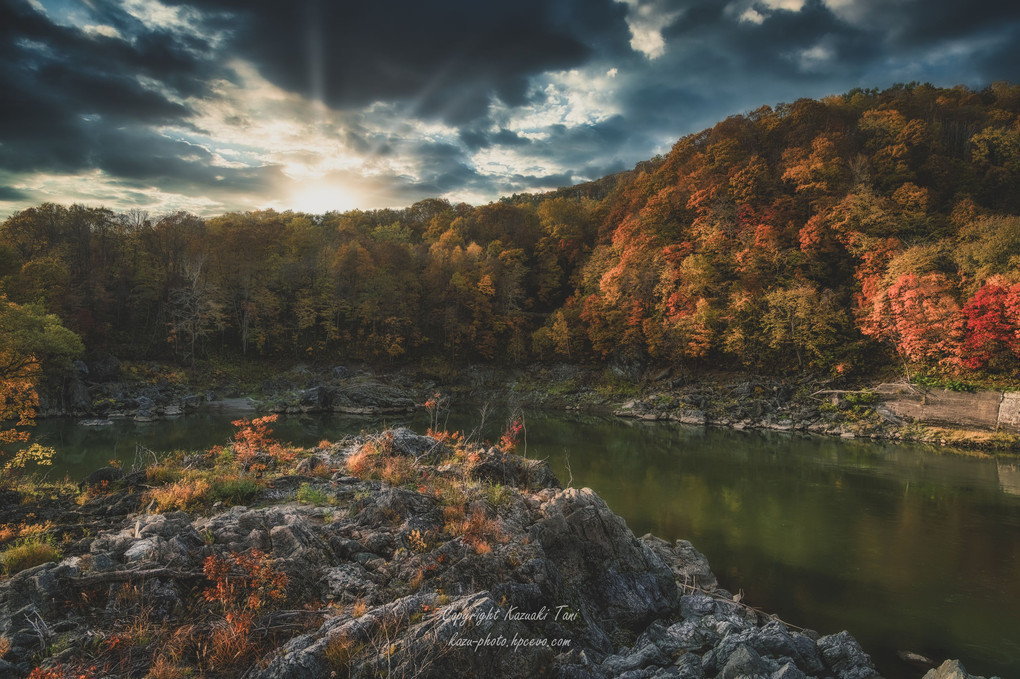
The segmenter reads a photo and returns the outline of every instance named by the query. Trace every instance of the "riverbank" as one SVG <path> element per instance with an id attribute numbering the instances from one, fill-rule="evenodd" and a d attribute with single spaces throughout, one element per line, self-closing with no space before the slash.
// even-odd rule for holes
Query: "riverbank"
<path id="1" fill-rule="evenodd" d="M 7 492 L 0 515 L 6 576 L 0 584 L 0 638 L 5 641 L 0 677 L 20 677 L 39 667 L 37 677 L 124 676 L 178 677 L 191 673 L 262 678 L 352 676 L 480 676 L 643 677 L 830 676 L 845 679 L 878 676 L 867 655 L 847 632 L 824 636 L 794 628 L 749 607 L 718 586 L 705 558 L 683 539 L 670 544 L 649 535 L 639 538 L 589 489 L 562 488 L 545 463 L 503 452 L 396 430 L 301 450 L 283 449 L 253 429 L 232 447 L 166 460 L 136 471 L 102 470 L 79 487 L 25 484 Z M 967 674 L 929 675 L 959 679 Z"/>
<path id="2" fill-rule="evenodd" d="M 42 405 L 40 416 L 73 415 L 94 426 L 122 417 L 145 421 L 213 408 L 291 414 L 329 412 L 360 415 L 411 413 L 439 393 L 439 405 L 453 400 L 506 406 L 575 410 L 650 420 L 676 421 L 688 425 L 801 432 L 816 435 L 910 441 L 970 450 L 1003 453 L 1020 453 L 1020 393 L 995 391 L 956 392 L 904 383 L 833 383 L 804 378 L 779 378 L 719 373 L 673 376 L 668 370 L 650 374 L 626 367 L 594 368 L 562 364 L 519 369 L 474 365 L 458 369 L 420 367 L 378 374 L 366 366 L 337 366 L 319 370 L 302 365 L 266 372 L 256 379 L 243 380 L 228 374 L 188 373 L 158 365 L 122 367 L 109 361 L 95 366 L 79 365 L 74 379 L 66 384 L 59 398 L 51 395 Z"/>

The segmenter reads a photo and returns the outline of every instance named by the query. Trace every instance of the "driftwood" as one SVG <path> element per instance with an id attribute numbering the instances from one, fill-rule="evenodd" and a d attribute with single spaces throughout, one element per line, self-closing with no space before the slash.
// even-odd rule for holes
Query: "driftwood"
<path id="1" fill-rule="evenodd" d="M 684 593 L 700 593 L 708 596 L 714 599 L 754 613 L 761 619 L 777 621 L 789 629 L 804 632 L 805 628 L 785 621 L 774 614 L 767 613 L 766 611 L 742 602 L 743 596 L 742 590 L 736 595 L 728 596 L 724 596 L 715 590 L 709 590 L 701 587 L 696 584 L 696 577 L 692 585 L 686 576 L 684 582 L 676 582 Z"/>
<path id="2" fill-rule="evenodd" d="M 96 585 L 144 580 L 155 578 L 165 578 L 179 580 L 206 579 L 206 574 L 201 571 L 185 571 L 162 567 L 160 568 L 119 570 L 69 578 L 70 584 L 80 587 L 88 587 Z"/>

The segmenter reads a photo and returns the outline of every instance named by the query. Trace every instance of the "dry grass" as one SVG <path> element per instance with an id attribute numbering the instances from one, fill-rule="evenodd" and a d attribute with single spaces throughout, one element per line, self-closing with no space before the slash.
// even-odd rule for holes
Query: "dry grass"
<path id="1" fill-rule="evenodd" d="M 160 655 L 154 661 L 150 667 L 145 679 L 183 679 L 193 675 L 189 669 L 182 666 L 168 657 Z"/>
<path id="2" fill-rule="evenodd" d="M 418 569 L 408 582 L 408 585 L 411 591 L 415 591 L 420 588 L 424 580 L 425 573 L 423 569 Z"/>
<path id="3" fill-rule="evenodd" d="M 415 463 L 409 458 L 401 456 L 387 457 L 381 469 L 380 474 L 380 479 L 392 486 L 401 486 L 410 482 L 416 476 Z"/>
<path id="4" fill-rule="evenodd" d="M 409 483 L 420 476 L 414 462 L 411 458 L 394 453 L 390 444 L 385 438 L 380 441 L 369 441 L 347 459 L 346 468 L 348 473 L 359 478 L 381 480 L 392 486 L 401 486 Z"/>
<path id="5" fill-rule="evenodd" d="M 349 474 L 361 478 L 369 478 L 376 473 L 379 464 L 380 450 L 372 441 L 362 446 L 346 460 L 346 469 Z"/>
<path id="6" fill-rule="evenodd" d="M 352 617 L 359 618 L 363 616 L 369 609 L 368 603 L 361 599 L 357 599 L 353 605 L 352 610 Z"/>
<path id="7" fill-rule="evenodd" d="M 10 650 L 12 646 L 10 639 L 5 636 L 0 636 L 0 658 L 6 655 Z"/>
<path id="8" fill-rule="evenodd" d="M 365 648 L 365 644 L 353 640 L 342 634 L 333 637 L 327 643 L 324 650 L 327 665 L 332 672 L 338 676 L 342 673 L 349 673 L 352 660 Z"/>
<path id="9" fill-rule="evenodd" d="M 163 485 L 176 482 L 180 480 L 182 476 L 182 472 L 175 462 L 169 461 L 165 461 L 146 467 L 146 479 L 148 483 L 155 485 Z"/>
<path id="10" fill-rule="evenodd" d="M 198 506 L 205 502 L 211 490 L 211 484 L 204 479 L 183 479 L 171 484 L 158 488 L 154 488 L 146 492 L 142 500 L 143 505 L 150 502 L 155 502 L 155 512 L 163 512 L 175 510 L 187 510 Z"/>
<path id="11" fill-rule="evenodd" d="M 465 542 L 473 547 L 478 554 L 486 554 L 492 551 L 491 542 L 504 542 L 506 539 L 497 519 L 489 518 L 483 509 L 477 507 L 468 515 L 463 506 L 449 506 L 444 508 L 444 531 L 451 536 L 462 536 Z"/>
<path id="12" fill-rule="evenodd" d="M 237 674 L 256 657 L 259 649 L 253 642 L 251 631 L 251 621 L 248 616 L 240 615 L 229 621 L 225 621 L 215 626 L 210 635 L 210 643 L 206 650 L 206 661 L 211 668 L 224 674 Z"/>

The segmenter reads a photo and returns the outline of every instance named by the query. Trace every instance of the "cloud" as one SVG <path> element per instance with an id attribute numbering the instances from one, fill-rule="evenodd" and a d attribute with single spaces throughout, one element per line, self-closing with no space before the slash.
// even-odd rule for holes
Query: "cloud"
<path id="1" fill-rule="evenodd" d="M 81 200 L 148 209 L 191 209 L 207 214 L 231 209 L 345 202 L 368 208 L 403 205 L 431 195 L 482 203 L 513 192 L 549 189 L 618 171 L 670 148 L 675 139 L 757 106 L 910 80 L 979 86 L 1001 79 L 1020 81 L 1020 6 L 980 0 L 964 4 L 950 0 L 738 0 L 522 0 L 512 3 L 482 3 L 466 0 L 350 4 L 316 0 L 113 0 L 73 4 L 62 0 L 6 0 L 0 4 L 0 86 L 6 97 L 0 113 L 0 212 L 48 200 Z"/>
<path id="2" fill-rule="evenodd" d="M 336 3 L 317 0 L 282 3 L 272 0 L 182 0 L 176 4 L 233 14 L 230 48 L 233 53 L 251 62 L 267 80 L 286 91 L 321 100 L 336 109 L 360 108 L 378 101 L 409 103 L 418 115 L 460 124 L 484 116 L 493 96 L 511 105 L 522 103 L 530 76 L 583 64 L 604 42 L 615 26 L 622 35 L 621 11 L 609 0 L 521 0 L 511 3 L 480 3 L 473 0 L 443 0 L 439 2 Z"/>

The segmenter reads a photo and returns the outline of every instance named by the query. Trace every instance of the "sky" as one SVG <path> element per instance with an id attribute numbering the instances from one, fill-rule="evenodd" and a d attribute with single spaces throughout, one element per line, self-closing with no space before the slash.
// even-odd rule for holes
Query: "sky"
<path id="1" fill-rule="evenodd" d="M 618 172 L 668 150 L 677 139 L 761 106 L 913 81 L 981 88 L 997 80 L 1020 82 L 1020 3 L 997 0 L 382 0 L 360 3 L 326 0 L 0 0 L 0 218 L 42 202 L 75 203 L 160 214 L 183 209 L 203 216 L 266 208 L 312 212 L 402 207 L 429 196 L 480 205 L 514 193 L 547 191 Z"/>

